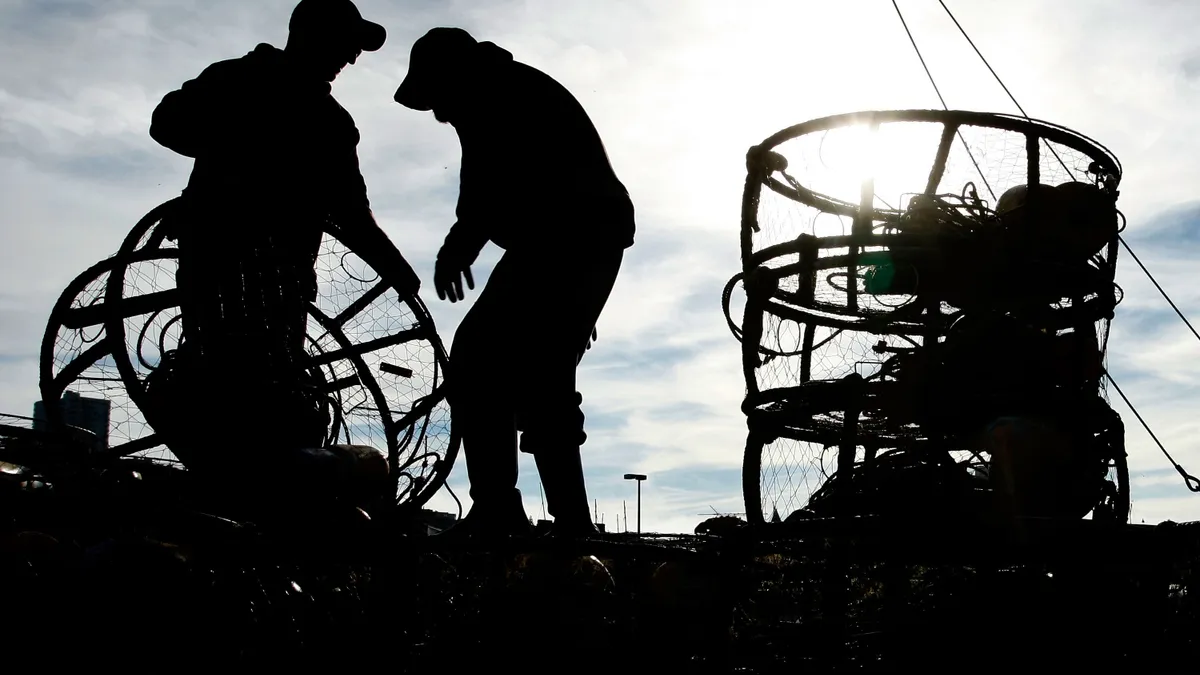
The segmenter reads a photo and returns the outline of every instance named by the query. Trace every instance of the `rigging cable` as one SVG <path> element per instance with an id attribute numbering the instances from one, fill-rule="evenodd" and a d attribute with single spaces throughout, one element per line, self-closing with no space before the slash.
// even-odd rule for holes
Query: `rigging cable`
<path id="1" fill-rule="evenodd" d="M 1124 241 L 1122 237 L 1121 242 L 1135 261 L 1150 280 L 1197 339 L 1200 340 L 1200 335 L 1190 322 L 1182 312 L 1169 297 L 1166 292 L 1158 283 L 1154 277 L 1145 266 Z"/>
<path id="2" fill-rule="evenodd" d="M 961 25 L 951 12 L 943 0 L 939 0 L 939 3 L 971 47 L 980 58 L 983 63 L 1015 106 L 1027 120 L 1032 120 L 1013 95 Z M 1074 179 L 1074 174 L 1047 140 L 1042 139 L 1042 141 L 1067 173 Z"/>
<path id="3" fill-rule="evenodd" d="M 1184 479 L 1186 487 L 1193 492 L 1200 492 L 1200 480 L 1186 472 L 1184 468 L 1174 460 L 1146 422 L 1123 393 L 1110 373 L 1106 369 L 1105 374 L 1108 379 L 1168 460 Z M 938 0 L 942 7 L 1001 87 L 1024 117 L 1031 119 L 1002 80 L 949 9 L 943 0 Z M 1118 232 L 1118 239 L 1168 303 L 1199 341 L 1200 335 L 1132 250 L 1122 236 Z M 925 62 L 904 20 L 896 0 L 891 1 L 899 15 L 911 42 L 923 66 Z M 925 66 L 925 71 L 945 109 L 945 103 L 929 69 Z M 1069 169 L 1052 147 L 1047 143 L 1048 147 L 1062 166 L 1070 173 Z"/>
<path id="4" fill-rule="evenodd" d="M 893 5 L 923 68 L 944 110 L 949 109 L 923 57 L 896 1 L 892 0 Z M 956 134 L 963 145 L 971 162 L 984 183 L 993 200 L 997 198 L 995 194 L 973 155 L 960 130 L 956 129 Z"/>
<path id="5" fill-rule="evenodd" d="M 1109 373 L 1106 370 L 1105 374 L 1118 393 L 1160 449 L 1163 454 L 1179 474 L 1183 477 L 1185 485 L 1190 491 L 1200 493 L 1200 480 L 1190 474 L 1178 463 L 1173 459 L 1162 443 L 1157 437 L 1126 396 Z"/>

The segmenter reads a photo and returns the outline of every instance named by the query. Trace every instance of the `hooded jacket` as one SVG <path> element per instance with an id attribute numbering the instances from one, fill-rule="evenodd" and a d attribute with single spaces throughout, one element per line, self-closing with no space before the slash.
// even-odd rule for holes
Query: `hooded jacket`
<path id="1" fill-rule="evenodd" d="M 635 229 L 633 204 L 626 189 L 613 170 L 601 139 L 584 108 L 567 89 L 543 72 L 514 60 L 511 53 L 487 41 L 478 44 L 480 58 L 470 80 L 459 85 L 471 88 L 468 105 L 450 120 L 459 135 L 462 153 L 459 197 L 456 212 L 458 220 L 448 235 L 447 244 L 472 253 L 472 259 L 489 240 L 505 250 L 561 249 L 563 245 L 595 249 L 619 250 L 632 246 Z"/>
<path id="2" fill-rule="evenodd" d="M 232 209 L 284 211 L 311 216 L 355 217 L 370 209 L 356 151 L 360 135 L 349 113 L 332 98 L 330 84 L 296 71 L 280 49 L 268 44 L 261 44 L 241 58 L 214 63 L 179 89 L 167 94 L 153 112 L 150 135 L 156 142 L 195 161 L 186 194 L 204 206 L 222 207 L 228 214 Z"/>

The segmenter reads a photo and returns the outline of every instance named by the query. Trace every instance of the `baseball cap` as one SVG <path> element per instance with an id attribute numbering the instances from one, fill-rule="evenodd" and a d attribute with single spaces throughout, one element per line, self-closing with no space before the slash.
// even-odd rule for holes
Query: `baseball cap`
<path id="1" fill-rule="evenodd" d="M 429 111 L 432 106 L 431 96 L 433 84 L 440 77 L 465 61 L 471 52 L 480 43 L 464 29 L 452 27 L 438 27 L 432 29 L 414 43 L 410 55 L 408 71 L 393 99 L 408 108 L 420 111 Z"/>
<path id="2" fill-rule="evenodd" d="M 364 51 L 373 52 L 381 48 L 386 40 L 386 30 L 382 25 L 365 20 L 352 0 L 300 0 L 292 12 L 289 25 L 291 31 L 313 29 L 351 40 L 355 47 Z"/>

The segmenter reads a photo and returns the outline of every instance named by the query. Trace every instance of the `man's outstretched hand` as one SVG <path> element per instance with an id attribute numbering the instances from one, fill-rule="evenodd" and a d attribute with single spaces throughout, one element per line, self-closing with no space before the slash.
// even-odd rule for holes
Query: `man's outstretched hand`
<path id="1" fill-rule="evenodd" d="M 457 256 L 445 255 L 445 248 L 443 254 L 439 254 L 438 259 L 435 264 L 434 279 L 434 286 L 440 300 L 449 299 L 452 304 L 466 298 L 463 289 L 464 276 L 468 289 L 474 290 L 474 283 L 469 264 L 462 263 Z"/>

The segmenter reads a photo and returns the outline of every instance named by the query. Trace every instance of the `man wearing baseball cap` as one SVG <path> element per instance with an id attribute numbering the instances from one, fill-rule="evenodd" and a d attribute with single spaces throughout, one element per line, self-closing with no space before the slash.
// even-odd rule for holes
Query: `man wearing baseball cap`
<path id="1" fill-rule="evenodd" d="M 387 37 L 384 27 L 364 19 L 350 0 L 301 0 L 292 12 L 286 46 L 282 50 L 264 42 L 243 57 L 217 62 L 164 97 L 153 113 L 149 135 L 160 144 L 195 161 L 174 225 L 180 251 L 178 277 L 185 332 L 179 368 L 187 368 L 197 398 L 222 402 L 223 409 L 244 415 L 239 441 L 239 461 L 258 455 L 280 458 L 275 447 L 319 447 L 326 427 L 301 379 L 308 302 L 316 299 L 315 263 L 321 242 L 321 228 L 330 222 L 355 241 L 354 246 L 391 246 L 373 218 L 357 155 L 359 133 L 350 114 L 331 96 L 331 81 L 364 52 L 379 50 Z M 196 461 L 201 462 L 229 442 L 200 438 L 199 430 L 185 445 L 198 446 Z M 420 282 L 410 268 L 403 271 L 414 294 Z"/>
<path id="2" fill-rule="evenodd" d="M 520 534 L 529 527 L 517 485 L 517 431 L 521 432 L 519 450 L 534 455 L 556 534 L 594 535 L 580 453 L 585 438 L 581 396 L 576 390 L 576 368 L 595 336 L 595 326 L 613 287 L 626 249 L 633 245 L 635 226 L 633 201 L 611 166 L 601 138 L 585 110 L 568 90 L 540 70 L 513 60 L 512 54 L 490 42 L 480 42 L 461 28 L 433 28 L 412 46 L 408 73 L 396 92 L 395 101 L 455 126 L 462 148 L 457 218 L 437 256 L 433 283 L 440 299 L 463 300 L 462 279 L 473 289 L 470 266 L 489 240 L 505 250 L 480 295 L 457 328 L 451 350 L 452 374 L 447 393 L 461 437 L 474 503 L 462 527 L 467 534 Z"/>

